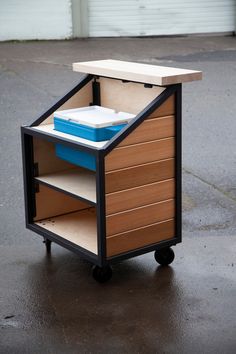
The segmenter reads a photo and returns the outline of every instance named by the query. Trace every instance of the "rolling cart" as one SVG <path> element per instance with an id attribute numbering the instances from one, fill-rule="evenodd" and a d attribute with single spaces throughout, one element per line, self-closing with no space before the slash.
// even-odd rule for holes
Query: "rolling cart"
<path id="1" fill-rule="evenodd" d="M 47 251 L 50 252 L 52 241 L 80 255 L 93 263 L 93 277 L 101 283 L 110 279 L 112 275 L 111 263 L 148 252 L 155 251 L 155 260 L 162 265 L 168 265 L 174 260 L 174 253 L 171 247 L 181 242 L 181 83 L 201 79 L 202 72 L 112 60 L 102 60 L 73 64 L 73 69 L 85 74 L 78 84 L 42 115 L 30 125 L 21 127 L 22 142 L 26 224 L 27 228 L 43 236 Z M 54 130 L 53 115 L 55 111 L 89 106 L 90 105 L 102 106 L 119 111 L 128 112 L 136 115 L 127 125 L 108 141 L 93 141 Z M 88 154 L 95 163 L 94 171 L 70 163 L 56 156 L 55 149 L 56 144 Z"/>

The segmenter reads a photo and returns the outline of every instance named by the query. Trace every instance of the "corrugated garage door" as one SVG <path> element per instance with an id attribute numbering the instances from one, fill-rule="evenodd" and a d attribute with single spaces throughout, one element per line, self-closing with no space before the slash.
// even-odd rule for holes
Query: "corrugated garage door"
<path id="1" fill-rule="evenodd" d="M 0 40 L 15 40 L 28 39 L 62 39 L 72 37 L 71 3 L 71 0 L 0 0 Z"/>
<path id="2" fill-rule="evenodd" d="M 89 34 L 91 37 L 108 36 L 135 36 L 158 35 L 184 34 L 199 33 L 230 32 L 235 30 L 235 21 L 236 17 L 235 13 L 236 5 L 236 0 L 139 0 L 121 0 L 117 1 L 105 0 L 89 0 Z"/>

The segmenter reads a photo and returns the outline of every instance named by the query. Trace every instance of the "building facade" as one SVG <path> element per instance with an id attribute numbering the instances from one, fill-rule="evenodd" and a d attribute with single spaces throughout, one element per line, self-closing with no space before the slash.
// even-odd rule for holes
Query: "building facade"
<path id="1" fill-rule="evenodd" d="M 83 37 L 155 36 L 170 35 L 177 35 L 209 33 L 234 33 L 236 24 L 236 0 L 230 0 L 121 0 L 117 1 L 112 0 L 0 0 L 0 40 L 60 39 Z"/>

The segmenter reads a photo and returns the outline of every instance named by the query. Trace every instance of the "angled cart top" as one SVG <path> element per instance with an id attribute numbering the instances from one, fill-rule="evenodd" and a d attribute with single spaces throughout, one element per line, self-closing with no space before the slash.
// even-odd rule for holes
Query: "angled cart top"
<path id="1" fill-rule="evenodd" d="M 102 150 L 106 154 L 110 151 L 139 125 L 143 120 L 160 106 L 171 95 L 176 91 L 178 84 L 202 79 L 202 72 L 198 71 L 152 65 L 108 59 L 104 60 L 73 63 L 73 70 L 86 74 L 75 87 L 64 96 L 53 106 L 32 123 L 29 128 L 39 135 L 54 139 L 55 143 L 63 140 L 65 144 L 75 144 L 81 148 L 95 154 Z M 91 105 L 99 105 L 120 111 L 124 111 L 137 115 L 124 128 L 109 141 L 95 142 L 84 139 L 71 135 L 59 132 L 54 130 L 53 119 L 53 113 L 57 110 L 76 108 Z"/>

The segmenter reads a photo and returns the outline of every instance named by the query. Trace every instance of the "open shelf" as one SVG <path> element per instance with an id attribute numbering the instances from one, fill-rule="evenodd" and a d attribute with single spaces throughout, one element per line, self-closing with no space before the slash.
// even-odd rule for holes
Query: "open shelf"
<path id="1" fill-rule="evenodd" d="M 35 222 L 35 224 L 65 239 L 93 253 L 97 254 L 97 234 L 96 213 L 94 208 L 90 208 L 75 212 L 42 220 Z"/>
<path id="2" fill-rule="evenodd" d="M 100 149 L 104 147 L 108 141 L 102 141 L 98 142 L 85 139 L 75 136 L 61 132 L 54 130 L 54 124 L 41 124 L 43 125 L 35 126 L 31 127 L 31 129 L 45 133 L 49 134 L 56 137 L 60 137 L 64 138 L 73 142 L 81 143 L 81 144 L 96 148 L 96 149 Z"/>
<path id="3" fill-rule="evenodd" d="M 57 172 L 51 174 L 47 174 L 34 178 L 38 182 L 52 187 L 61 191 L 64 191 L 74 196 L 79 197 L 94 204 L 96 203 L 96 179 L 95 172 L 90 171 L 85 169 L 68 169 L 70 170 L 65 170 Z"/>

